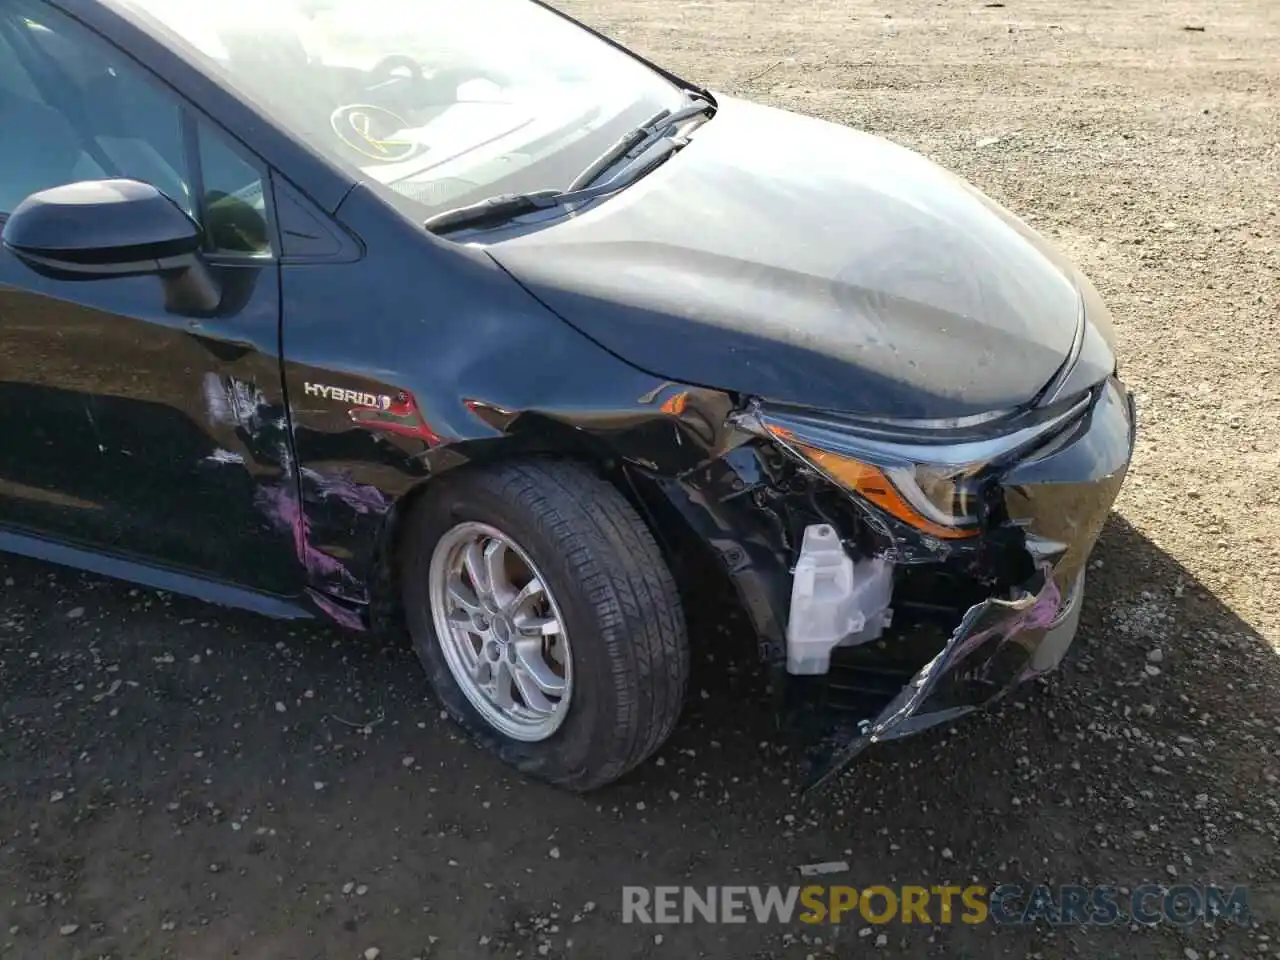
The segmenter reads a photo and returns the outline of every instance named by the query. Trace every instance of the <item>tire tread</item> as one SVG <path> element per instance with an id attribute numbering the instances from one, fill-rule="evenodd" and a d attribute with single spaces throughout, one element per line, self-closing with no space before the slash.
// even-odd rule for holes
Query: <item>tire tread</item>
<path id="1" fill-rule="evenodd" d="M 599 761 L 575 771 L 528 770 L 569 789 L 588 790 L 617 779 L 652 755 L 670 735 L 678 720 L 688 683 L 689 649 L 677 586 L 652 533 L 630 503 L 612 485 L 584 465 L 571 461 L 546 459 L 514 461 L 477 470 L 468 478 L 523 514 L 558 553 L 592 611 L 598 635 L 585 641 L 604 644 L 618 712 L 609 729 L 596 731 L 591 753 Z"/>

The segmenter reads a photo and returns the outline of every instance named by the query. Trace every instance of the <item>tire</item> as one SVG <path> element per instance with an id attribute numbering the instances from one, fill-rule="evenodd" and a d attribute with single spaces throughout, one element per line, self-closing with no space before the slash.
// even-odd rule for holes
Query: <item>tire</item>
<path id="1" fill-rule="evenodd" d="M 689 654 L 685 623 L 675 583 L 648 528 L 631 506 L 610 484 L 575 462 L 530 460 L 462 471 L 438 480 L 410 513 L 402 557 L 401 588 L 408 629 L 416 652 L 442 705 L 481 745 L 524 773 L 574 791 L 587 791 L 608 784 L 643 762 L 665 742 L 678 720 L 688 680 Z M 441 623 L 441 606 L 454 610 L 452 592 L 445 601 L 432 604 L 432 563 L 445 564 L 457 538 L 480 529 L 496 530 L 513 545 L 545 587 L 548 614 L 556 614 L 569 642 L 563 667 L 548 655 L 545 660 L 569 678 L 567 702 L 555 730 L 541 737 L 514 736 L 481 712 L 486 708 L 459 662 L 449 622 Z M 481 663 L 490 649 L 477 633 Z M 463 630 L 469 636 L 479 618 Z"/>

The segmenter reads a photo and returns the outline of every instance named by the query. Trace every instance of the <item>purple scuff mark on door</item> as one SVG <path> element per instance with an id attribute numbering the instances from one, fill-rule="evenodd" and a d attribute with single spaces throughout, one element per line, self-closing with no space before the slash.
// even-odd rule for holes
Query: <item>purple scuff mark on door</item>
<path id="1" fill-rule="evenodd" d="M 359 586 L 358 581 L 340 561 L 310 546 L 308 538 L 309 526 L 296 498 L 288 488 L 284 485 L 268 486 L 261 487 L 256 494 L 256 503 L 278 529 L 292 534 L 296 554 L 308 573 L 323 578 L 334 578 Z"/>
<path id="2" fill-rule="evenodd" d="M 306 592 L 316 606 L 335 622 L 341 626 L 351 630 L 363 632 L 366 628 L 360 616 L 354 611 L 349 610 L 317 590 L 306 588 Z"/>
<path id="3" fill-rule="evenodd" d="M 314 485 L 319 499 L 335 499 L 343 503 L 359 514 L 381 514 L 386 512 L 390 505 L 384 495 L 377 488 L 370 485 L 360 484 L 343 475 L 326 475 L 309 468 L 302 468 L 302 475 Z"/>

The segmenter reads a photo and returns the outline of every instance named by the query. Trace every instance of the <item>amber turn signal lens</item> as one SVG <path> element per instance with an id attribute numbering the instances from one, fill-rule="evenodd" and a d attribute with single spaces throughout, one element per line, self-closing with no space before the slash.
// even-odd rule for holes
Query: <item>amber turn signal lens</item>
<path id="1" fill-rule="evenodd" d="M 879 468 L 856 460 L 792 441 L 793 446 L 816 466 L 849 489 L 915 529 L 941 539 L 959 539 L 977 536 L 978 530 L 944 526 L 925 517 L 908 502 Z"/>
<path id="2" fill-rule="evenodd" d="M 678 416 L 682 414 L 687 407 L 688 399 L 688 393 L 683 391 L 673 395 L 664 402 L 661 406 L 661 410 L 666 413 L 671 415 Z"/>

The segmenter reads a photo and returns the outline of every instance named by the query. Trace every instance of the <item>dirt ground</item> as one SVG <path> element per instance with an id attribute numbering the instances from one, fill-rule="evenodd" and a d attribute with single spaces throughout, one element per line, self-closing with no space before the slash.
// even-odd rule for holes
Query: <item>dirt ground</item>
<path id="1" fill-rule="evenodd" d="M 1080 644 L 1067 670 L 992 714 L 867 754 L 829 793 L 804 803 L 794 793 L 802 769 L 794 742 L 774 730 L 749 673 L 703 659 L 682 725 L 662 756 L 621 785 L 583 800 L 520 779 L 470 747 L 428 701 L 413 657 L 318 627 L 298 629 L 18 559 L 0 561 L 0 957 L 260 958 L 558 957 L 799 958 L 833 955 L 1203 958 L 1280 956 L 1280 538 L 1280 5 L 1271 0 L 1005 0 L 889 0 L 573 0 L 570 11 L 674 69 L 719 90 L 860 127 L 913 147 L 966 176 L 1060 243 L 1095 280 L 1116 312 L 1125 377 L 1138 393 L 1142 429 L 1133 472 L 1096 555 Z M 799 863 L 846 859 L 842 883 L 1249 883 L 1256 926 L 999 928 L 984 926 L 622 926 L 621 884 L 794 884 Z M 693 631 L 703 651 L 726 639 L 713 611 Z"/>

